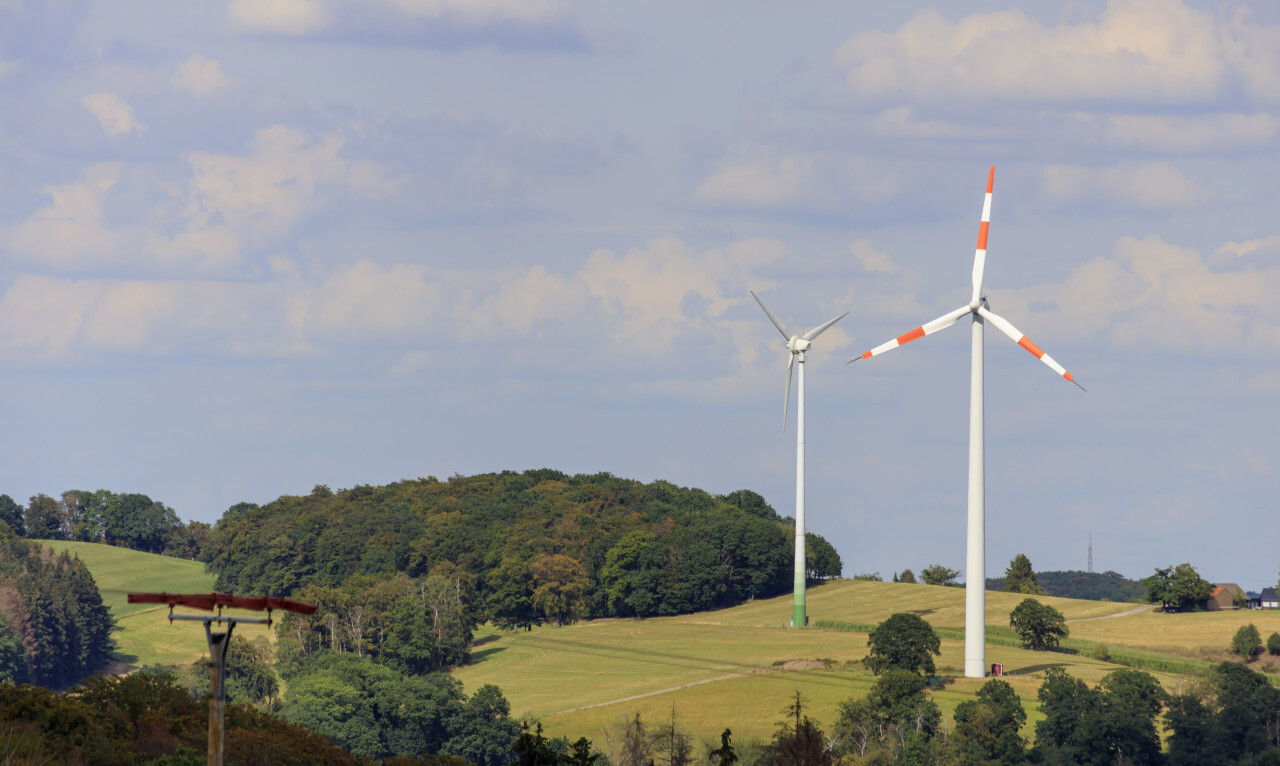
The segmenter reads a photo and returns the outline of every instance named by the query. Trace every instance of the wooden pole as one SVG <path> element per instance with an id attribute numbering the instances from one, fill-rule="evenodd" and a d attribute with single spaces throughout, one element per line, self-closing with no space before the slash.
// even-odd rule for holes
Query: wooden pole
<path id="1" fill-rule="evenodd" d="M 209 703 L 208 766 L 224 766 L 224 756 L 226 657 L 230 639 L 235 623 L 229 621 L 226 632 L 213 632 L 211 628 L 212 620 L 204 620 L 210 656 L 211 673 Z"/>

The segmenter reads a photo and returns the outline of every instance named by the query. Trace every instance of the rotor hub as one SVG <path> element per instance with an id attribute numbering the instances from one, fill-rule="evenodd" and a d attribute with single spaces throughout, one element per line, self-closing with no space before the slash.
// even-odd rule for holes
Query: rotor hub
<path id="1" fill-rule="evenodd" d="M 787 341 L 787 348 L 794 354 L 803 353 L 810 348 L 811 341 L 806 340 L 798 335 L 794 335 Z"/>

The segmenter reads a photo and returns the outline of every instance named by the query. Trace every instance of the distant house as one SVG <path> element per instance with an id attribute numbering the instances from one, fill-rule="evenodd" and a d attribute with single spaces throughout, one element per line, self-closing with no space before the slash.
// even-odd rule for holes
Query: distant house
<path id="1" fill-rule="evenodd" d="M 1243 608 L 1254 610 L 1261 609 L 1261 594 L 1251 591 L 1246 591 L 1246 601 Z"/>
<path id="2" fill-rule="evenodd" d="M 1260 596 L 1260 608 L 1265 609 L 1276 609 L 1280 608 L 1280 596 L 1277 595 L 1277 589 L 1274 587 L 1267 587 L 1262 590 Z"/>
<path id="3" fill-rule="evenodd" d="M 1214 611 L 1233 610 L 1237 608 L 1236 601 L 1237 597 L 1243 601 L 1247 597 L 1239 585 L 1232 583 L 1215 583 L 1206 604 L 1208 611 Z"/>

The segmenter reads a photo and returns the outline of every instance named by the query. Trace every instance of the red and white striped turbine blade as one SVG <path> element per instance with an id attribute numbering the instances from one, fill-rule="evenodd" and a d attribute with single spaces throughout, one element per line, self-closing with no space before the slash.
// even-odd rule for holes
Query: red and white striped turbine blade
<path id="1" fill-rule="evenodd" d="M 961 317 L 972 312 L 967 305 L 959 308 L 893 339 L 864 353 L 853 360 L 870 358 L 952 325 Z"/>
<path id="2" fill-rule="evenodd" d="M 1007 320 L 984 307 L 980 307 L 977 313 L 998 329 L 1067 380 L 1084 389 L 1065 368 L 1023 334 Z"/>
<path id="3" fill-rule="evenodd" d="M 989 172 L 976 249 L 972 278 L 972 289 L 971 304 L 975 306 L 980 299 L 983 282 L 992 197 L 994 174 L 994 165 Z"/>

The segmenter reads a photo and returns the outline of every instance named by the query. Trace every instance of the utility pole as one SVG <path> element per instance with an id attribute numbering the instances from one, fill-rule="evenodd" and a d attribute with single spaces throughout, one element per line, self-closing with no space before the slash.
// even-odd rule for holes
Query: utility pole
<path id="1" fill-rule="evenodd" d="M 272 625 L 271 612 L 276 609 L 303 614 L 314 614 L 317 606 L 275 597 L 241 597 L 223 593 L 198 594 L 128 593 L 127 603 L 156 603 L 169 605 L 169 622 L 176 620 L 203 621 L 209 650 L 211 671 L 209 701 L 208 766 L 224 766 L 226 681 L 226 657 L 231 635 L 236 624 L 241 623 Z M 223 607 L 267 612 L 267 618 L 223 616 Z M 206 617 L 172 613 L 175 605 L 208 611 L 216 611 L 216 615 Z M 214 623 L 220 627 L 225 623 L 226 631 L 214 631 Z"/>
<path id="2" fill-rule="evenodd" d="M 1091 530 L 1089 533 L 1088 552 L 1088 557 L 1087 570 L 1089 573 L 1093 573 L 1093 561 L 1092 538 Z"/>

